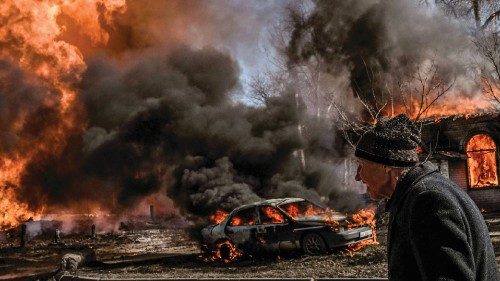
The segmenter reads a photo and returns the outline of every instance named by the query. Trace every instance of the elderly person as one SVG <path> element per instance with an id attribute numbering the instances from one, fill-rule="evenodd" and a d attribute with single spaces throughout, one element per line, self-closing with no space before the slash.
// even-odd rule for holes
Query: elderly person
<path id="1" fill-rule="evenodd" d="M 486 224 L 478 208 L 468 195 L 454 183 L 442 176 L 434 165 L 426 161 L 420 163 L 416 150 L 420 141 L 418 128 L 404 115 L 399 115 L 389 120 L 382 120 L 362 136 L 355 150 L 359 163 L 356 179 L 366 183 L 368 194 L 374 199 L 389 199 L 386 207 L 390 214 L 387 245 L 389 280 L 500 280 L 494 253 Z"/>

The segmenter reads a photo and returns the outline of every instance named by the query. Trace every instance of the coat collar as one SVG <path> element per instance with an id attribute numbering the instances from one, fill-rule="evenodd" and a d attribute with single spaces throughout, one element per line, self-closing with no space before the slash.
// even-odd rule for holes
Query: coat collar
<path id="1" fill-rule="evenodd" d="M 395 190 L 393 194 L 386 204 L 386 211 L 394 211 L 398 206 L 400 201 L 411 188 L 412 185 L 424 177 L 428 175 L 438 171 L 438 168 L 433 164 L 431 162 L 425 161 L 414 166 L 401 178 L 396 186 Z"/>

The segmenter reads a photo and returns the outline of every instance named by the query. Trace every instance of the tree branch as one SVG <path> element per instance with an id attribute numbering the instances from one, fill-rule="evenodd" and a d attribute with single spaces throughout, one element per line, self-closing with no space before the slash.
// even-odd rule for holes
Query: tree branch
<path id="1" fill-rule="evenodd" d="M 488 26 L 490 22 L 496 18 L 496 17 L 500 15 L 500 10 L 498 10 L 493 13 L 486 19 L 484 23 L 481 27 L 482 31 L 483 30 Z"/>

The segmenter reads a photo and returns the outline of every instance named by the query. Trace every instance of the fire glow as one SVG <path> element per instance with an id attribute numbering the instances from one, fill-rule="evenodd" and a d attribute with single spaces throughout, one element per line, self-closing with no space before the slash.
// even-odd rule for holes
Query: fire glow
<path id="1" fill-rule="evenodd" d="M 0 230 L 15 226 L 31 217 L 35 219 L 39 218 L 43 212 L 43 208 L 35 210 L 17 198 L 16 190 L 21 183 L 21 177 L 34 157 L 39 157 L 43 155 L 57 155 L 61 153 L 69 135 L 75 132 L 82 131 L 85 125 L 79 117 L 80 111 L 80 105 L 77 98 L 77 91 L 74 85 L 81 80 L 81 76 L 86 68 L 82 54 L 78 48 L 60 39 L 60 35 L 64 32 L 65 27 L 58 24 L 57 18 L 62 12 L 76 19 L 86 30 L 95 43 L 105 43 L 107 39 L 106 32 L 98 26 L 99 14 L 97 10 L 98 5 L 103 5 L 108 15 L 119 9 L 124 9 L 125 0 L 112 0 L 108 1 L 96 0 L 67 1 L 53 0 L 36 1 L 32 0 L 8 1 L 0 6 L 0 18 L 4 24 L 0 29 L 0 42 L 19 42 L 15 44 L 4 44 L 0 50 L 0 57 L 9 60 L 16 59 L 21 70 L 34 79 L 35 83 L 43 85 L 47 90 L 47 97 L 42 97 L 46 106 L 57 109 L 57 123 L 41 130 L 35 138 L 27 138 L 20 140 L 14 150 L 0 154 Z M 15 134 L 21 135 L 26 126 L 29 126 L 28 112 L 19 116 L 12 127 Z M 10 82 L 1 74 L 0 79 L 0 86 L 4 87 Z"/>
<path id="2" fill-rule="evenodd" d="M 495 143 L 491 137 L 485 134 L 479 134 L 472 137 L 467 144 L 466 150 L 467 152 L 467 161 L 469 173 L 469 186 L 472 188 L 479 188 L 493 186 L 498 186 L 498 179 L 496 157 L 496 147 Z"/>
<path id="3" fill-rule="evenodd" d="M 377 240 L 376 232 L 376 228 L 375 211 L 372 209 L 361 209 L 358 213 L 354 214 L 348 222 L 348 228 L 353 228 L 361 226 L 367 226 L 371 227 L 372 231 L 372 238 L 368 240 L 363 241 L 348 246 L 347 250 L 351 255 L 355 252 L 358 251 L 364 247 L 370 245 L 377 245 L 379 244 Z"/>
<path id="4" fill-rule="evenodd" d="M 217 210 L 214 214 L 210 215 L 209 218 L 212 222 L 212 223 L 217 224 L 221 223 L 227 217 L 228 213 L 221 210 Z"/>
<path id="5" fill-rule="evenodd" d="M 275 209 L 271 207 L 263 207 L 263 211 L 265 216 L 271 220 L 269 221 L 273 224 L 280 224 L 285 222 L 285 219 L 282 214 L 281 214 Z"/>
<path id="6" fill-rule="evenodd" d="M 388 106 L 381 111 L 384 116 L 393 117 L 399 114 L 407 114 L 412 120 L 435 119 L 437 120 L 443 117 L 452 116 L 463 116 L 467 118 L 480 114 L 495 112 L 495 109 L 490 101 L 483 96 L 468 97 L 458 93 L 451 92 L 446 94 L 422 112 L 418 112 L 423 108 L 420 106 L 423 102 L 419 99 L 414 97 L 409 101 L 409 105 L 400 105 Z"/>
<path id="7" fill-rule="evenodd" d="M 203 258 L 206 262 L 214 262 L 214 261 L 218 262 L 229 263 L 234 261 L 241 257 L 243 254 L 234 244 L 229 241 L 222 241 L 218 243 L 213 251 L 212 255 L 207 257 Z"/>

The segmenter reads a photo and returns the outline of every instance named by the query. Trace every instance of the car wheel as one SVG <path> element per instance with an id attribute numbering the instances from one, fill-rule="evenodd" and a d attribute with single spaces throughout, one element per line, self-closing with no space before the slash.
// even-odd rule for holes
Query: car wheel
<path id="1" fill-rule="evenodd" d="M 220 255 L 223 261 L 230 261 L 231 259 L 231 249 L 229 245 L 227 244 L 222 244 L 220 247 Z"/>
<path id="2" fill-rule="evenodd" d="M 323 238 L 323 237 L 316 233 L 307 233 L 302 240 L 302 248 L 305 253 L 311 255 L 315 255 L 324 254 L 328 252 L 328 248 Z"/>

